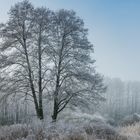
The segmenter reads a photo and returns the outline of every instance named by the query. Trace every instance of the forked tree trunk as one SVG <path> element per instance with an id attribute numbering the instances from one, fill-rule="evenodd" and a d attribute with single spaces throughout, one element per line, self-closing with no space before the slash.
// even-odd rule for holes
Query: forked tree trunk
<path id="1" fill-rule="evenodd" d="M 26 43 L 26 39 L 23 38 L 24 42 L 24 47 L 23 45 L 24 48 L 26 59 L 28 67 L 28 72 L 29 78 L 30 86 L 32 93 L 35 106 L 36 113 L 38 118 L 41 119 L 43 119 L 43 110 L 42 106 L 40 107 L 39 105 L 41 104 L 38 104 L 38 102 L 35 90 L 32 78 L 32 73 L 30 64 L 27 50 Z M 40 102 L 40 99 L 39 100 Z"/>

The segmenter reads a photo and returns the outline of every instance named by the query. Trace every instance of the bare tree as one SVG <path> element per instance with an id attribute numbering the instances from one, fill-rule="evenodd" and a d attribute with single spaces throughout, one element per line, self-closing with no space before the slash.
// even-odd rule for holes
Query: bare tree
<path id="1" fill-rule="evenodd" d="M 46 43 L 48 34 L 47 33 L 49 25 L 48 17 L 51 12 L 49 10 L 42 8 L 34 9 L 32 5 L 27 1 L 23 1 L 23 2 L 18 3 L 13 7 L 11 9 L 9 13 L 9 19 L 7 23 L 5 24 L 1 24 L 1 37 L 2 35 L 1 54 L 1 66 L 2 70 L 8 69 L 9 74 L 8 74 L 10 82 L 12 82 L 12 91 L 11 88 L 8 94 L 9 95 L 15 93 L 22 93 L 21 97 L 29 98 L 30 100 L 32 97 L 35 107 L 36 113 L 38 117 L 38 118 L 43 119 L 43 108 L 42 106 L 43 92 L 46 86 L 46 81 L 44 77 L 45 77 L 48 69 L 46 64 L 47 58 L 45 54 L 44 56 L 44 51 L 47 47 Z"/>
<path id="2" fill-rule="evenodd" d="M 80 102 L 92 102 L 97 103 L 98 101 L 103 99 L 100 93 L 105 91 L 104 85 L 102 81 L 102 77 L 95 71 L 94 64 L 95 60 L 92 60 L 93 49 L 93 45 L 88 41 L 87 35 L 88 31 L 84 27 L 84 23 L 73 11 L 61 10 L 57 12 L 53 12 L 45 8 L 35 8 L 26 0 L 18 3 L 13 7 L 12 7 L 9 13 L 9 20 L 5 24 L 1 24 L 0 28 L 0 32 L 2 41 L 0 48 L 1 52 L 0 59 L 0 71 L 2 74 L 2 79 L 4 79 L 2 83 L 1 90 L 4 94 L 3 98 L 5 98 L 12 95 L 20 98 L 24 98 L 27 100 L 33 101 L 35 108 L 36 114 L 39 119 L 44 119 L 43 108 L 43 101 L 45 93 L 49 94 L 49 92 L 53 94 L 54 107 L 52 117 L 53 120 L 56 121 L 58 115 L 69 103 L 76 104 L 80 104 Z"/>
<path id="3" fill-rule="evenodd" d="M 59 10 L 61 11 L 56 12 L 53 17 L 52 32 L 52 38 L 49 42 L 49 52 L 53 67 L 52 76 L 52 80 L 51 82 L 54 87 L 53 91 L 54 103 L 53 115 L 52 116 L 53 121 L 56 121 L 58 115 L 67 105 L 73 99 L 78 99 L 80 100 L 85 99 L 94 100 L 98 100 L 103 99 L 100 94 L 101 93 L 105 90 L 105 88 L 102 82 L 102 77 L 98 74 L 96 72 L 93 66 L 95 61 L 91 59 L 91 55 L 93 51 L 93 45 L 88 41 L 87 36 L 87 29 L 84 28 L 84 24 L 82 20 L 78 17 L 76 16 L 75 12 L 71 11 L 63 10 Z"/>

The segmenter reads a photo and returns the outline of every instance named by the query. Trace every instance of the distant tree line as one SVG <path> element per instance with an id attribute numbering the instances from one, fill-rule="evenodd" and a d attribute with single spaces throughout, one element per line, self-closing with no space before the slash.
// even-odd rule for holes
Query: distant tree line
<path id="1" fill-rule="evenodd" d="M 114 79 L 109 78 L 105 78 L 105 82 L 108 87 L 106 92 L 105 94 L 106 102 L 103 102 L 100 108 L 102 113 L 103 114 L 108 116 L 109 117 L 113 118 L 117 121 L 121 120 L 123 117 L 128 116 L 132 114 L 136 113 L 140 114 L 140 82 L 138 81 L 122 81 L 121 79 L 117 78 L 112 78 Z"/>

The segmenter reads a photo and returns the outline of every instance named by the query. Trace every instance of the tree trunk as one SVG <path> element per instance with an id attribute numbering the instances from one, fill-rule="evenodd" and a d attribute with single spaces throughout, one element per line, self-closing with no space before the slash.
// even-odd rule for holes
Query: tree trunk
<path id="1" fill-rule="evenodd" d="M 58 104 L 58 97 L 59 87 L 60 73 L 59 71 L 56 79 L 56 86 L 54 94 L 54 102 L 53 115 L 52 116 L 53 122 L 56 122 L 58 114 L 59 105 Z"/>
<path id="2" fill-rule="evenodd" d="M 39 67 L 38 74 L 39 79 L 38 84 L 38 86 L 39 90 L 38 88 L 39 92 L 39 113 L 38 111 L 41 120 L 44 119 L 43 109 L 42 98 L 42 58 L 40 57 L 42 57 L 41 42 L 41 27 L 40 25 L 40 29 L 38 43 L 38 63 Z"/>
<path id="3" fill-rule="evenodd" d="M 64 47 L 62 44 L 62 47 L 59 53 L 60 53 L 59 58 L 58 69 L 56 77 L 56 85 L 54 95 L 54 104 L 53 115 L 52 116 L 53 122 L 56 122 L 59 111 L 58 113 L 59 106 L 58 103 L 58 96 L 60 85 L 60 72 L 62 59 L 62 55 L 63 47 Z"/>
<path id="4" fill-rule="evenodd" d="M 35 107 L 36 113 L 38 118 L 40 119 L 40 116 L 38 103 L 35 90 L 32 78 L 32 73 L 30 64 L 29 60 L 28 51 L 27 53 L 26 39 L 23 37 L 24 44 L 23 45 L 25 53 L 26 61 L 27 61 L 28 71 L 30 86 L 33 97 Z M 23 28 L 24 30 L 24 27 Z M 23 34 L 24 36 L 24 33 Z"/>
<path id="5" fill-rule="evenodd" d="M 53 122 L 56 122 L 58 114 L 58 105 L 57 100 L 58 99 L 54 98 L 54 106 L 52 118 Z"/>

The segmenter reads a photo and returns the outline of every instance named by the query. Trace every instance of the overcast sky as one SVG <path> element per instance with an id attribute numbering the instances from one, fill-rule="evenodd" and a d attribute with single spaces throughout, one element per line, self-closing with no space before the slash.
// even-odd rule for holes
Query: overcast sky
<path id="1" fill-rule="evenodd" d="M 86 26 L 89 30 L 89 40 L 94 44 L 95 48 L 94 58 L 96 59 L 96 66 L 98 71 L 106 76 L 113 77 L 118 77 L 124 80 L 140 80 L 140 0 L 29 0 L 36 6 L 44 6 L 49 8 L 53 10 L 62 9 L 60 8 L 68 9 L 72 9 L 76 11 L 78 16 L 80 16 L 84 21 Z M 8 17 L 7 13 L 12 5 L 18 1 L 22 0 L 0 0 L 0 22 L 6 21 Z"/>

